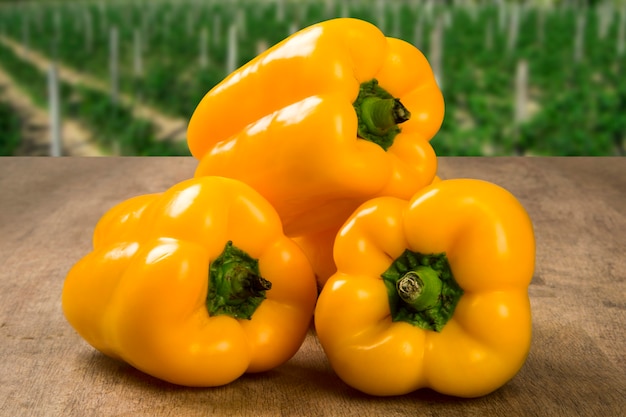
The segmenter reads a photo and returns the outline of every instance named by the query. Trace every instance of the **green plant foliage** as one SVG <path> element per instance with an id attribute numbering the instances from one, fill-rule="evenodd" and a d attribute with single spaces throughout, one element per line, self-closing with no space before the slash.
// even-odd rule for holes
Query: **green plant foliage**
<path id="1" fill-rule="evenodd" d="M 0 100 L 0 156 L 12 156 L 19 145 L 21 141 L 21 125 L 19 115 L 15 113 L 15 110 L 6 102 Z"/>
<path id="2" fill-rule="evenodd" d="M 585 6 L 573 7 L 571 2 L 556 2 L 550 7 L 533 6 L 533 2 L 453 2 L 430 2 L 418 0 L 379 1 L 373 0 L 330 1 L 252 0 L 215 1 L 169 0 L 157 1 L 133 0 L 125 2 L 77 2 L 25 3 L 3 8 L 0 18 L 0 33 L 68 66 L 105 80 L 109 79 L 109 36 L 111 27 L 117 27 L 119 35 L 120 86 L 124 92 L 170 115 L 188 119 L 203 95 L 227 75 L 228 39 L 231 25 L 236 25 L 238 66 L 256 56 L 260 44 L 271 46 L 302 27 L 334 17 L 349 16 L 372 22 L 387 34 L 416 44 L 430 60 L 433 28 L 438 17 L 444 20 L 442 85 L 446 106 L 446 115 L 441 130 L 431 142 L 439 155 L 624 155 L 625 129 L 625 88 L 626 53 L 618 54 L 621 14 L 626 12 L 613 1 L 581 2 Z M 518 125 L 515 120 L 515 71 L 520 59 L 528 62 L 528 118 Z M 105 102 L 95 106 L 100 118 L 118 129 L 124 126 L 135 133 L 150 135 L 140 121 L 136 127 L 131 120 L 117 122 L 101 115 L 110 113 Z M 585 18 L 581 61 L 574 60 L 577 28 L 581 16 Z M 208 32 L 208 67 L 199 66 L 200 33 Z M 143 74 L 134 74 L 135 35 L 140 34 Z M 508 46 L 513 10 L 519 10 L 519 29 L 512 50 Z M 46 88 L 31 75 L 32 89 Z M 138 146 L 126 144 L 121 148 L 130 152 Z M 149 149 L 165 145 L 142 144 Z M 112 127 L 102 126 L 108 133 Z"/>
<path id="3" fill-rule="evenodd" d="M 124 155 L 190 155 L 185 143 L 177 143 L 155 139 L 154 128 L 150 122 L 146 120 L 135 118 L 132 113 L 132 109 L 121 104 L 112 102 L 110 95 L 86 87 L 60 82 L 61 112 L 62 117 L 74 118 L 82 122 L 96 133 L 96 139 L 103 149 L 115 154 Z M 32 65 L 14 54 L 10 49 L 0 43 L 0 54 L 3 58 L 2 64 L 15 78 L 20 85 L 31 93 L 36 102 L 45 105 L 47 98 L 47 74 L 41 72 Z"/>

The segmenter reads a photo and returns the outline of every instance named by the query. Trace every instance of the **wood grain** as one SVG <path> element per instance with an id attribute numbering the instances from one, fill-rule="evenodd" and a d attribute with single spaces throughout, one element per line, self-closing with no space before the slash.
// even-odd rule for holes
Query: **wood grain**
<path id="1" fill-rule="evenodd" d="M 196 164 L 192 158 L 0 158 L 0 416 L 203 416 L 207 415 L 310 416 L 439 416 L 527 415 L 532 416 L 626 416 L 626 214 L 626 158 L 439 158 L 441 178 L 469 177 L 492 181 L 510 190 L 525 206 L 534 222 L 537 244 L 537 267 L 529 290 L 533 312 L 533 345 L 526 364 L 512 381 L 491 395 L 473 400 L 455 399 L 426 389 L 405 396 L 389 398 L 370 397 L 347 387 L 333 374 L 314 335 L 310 333 L 300 351 L 287 364 L 264 374 L 244 376 L 230 385 L 212 389 L 191 389 L 166 384 L 100 354 L 84 343 L 63 318 L 59 303 L 64 276 L 73 264 L 90 250 L 91 234 L 97 220 L 113 204 L 135 195 L 160 191 L 192 175 Z"/>

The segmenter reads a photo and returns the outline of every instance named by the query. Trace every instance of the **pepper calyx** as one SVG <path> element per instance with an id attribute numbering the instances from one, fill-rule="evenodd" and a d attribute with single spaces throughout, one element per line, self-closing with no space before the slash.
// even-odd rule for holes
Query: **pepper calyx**
<path id="1" fill-rule="evenodd" d="M 206 299 L 206 305 L 210 316 L 227 315 L 239 319 L 250 319 L 258 307 L 266 297 L 266 291 L 271 289 L 272 284 L 260 275 L 258 264 L 258 260 L 253 258 L 242 250 L 234 246 L 232 241 L 228 241 L 225 246 L 223 252 L 209 264 L 209 287 Z"/>
<path id="2" fill-rule="evenodd" d="M 361 83 L 357 98 L 353 104 L 358 119 L 357 136 L 362 139 L 370 141 L 380 146 L 386 151 L 392 146 L 396 135 L 401 131 L 398 125 L 410 119 L 411 115 L 408 109 L 401 103 L 399 99 L 394 97 L 379 85 L 376 79 Z"/>
<path id="3" fill-rule="evenodd" d="M 440 332 L 451 318 L 458 303 L 463 294 L 463 290 L 455 281 L 445 253 L 433 254 L 423 254 L 406 249 L 381 276 L 387 289 L 392 321 L 404 321 L 423 329 Z"/>

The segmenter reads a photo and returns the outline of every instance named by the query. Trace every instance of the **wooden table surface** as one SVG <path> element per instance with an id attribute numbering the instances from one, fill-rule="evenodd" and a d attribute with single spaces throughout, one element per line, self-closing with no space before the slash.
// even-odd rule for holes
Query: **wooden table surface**
<path id="1" fill-rule="evenodd" d="M 513 380 L 489 396 L 470 400 L 456 399 L 425 389 L 401 397 L 379 398 L 361 394 L 343 384 L 332 372 L 313 333 L 309 334 L 300 351 L 286 364 L 265 374 L 245 376 L 227 386 L 208 389 L 192 389 L 166 384 L 96 352 L 76 334 L 63 317 L 60 304 L 62 284 L 68 269 L 90 250 L 91 233 L 98 219 L 112 205 L 135 195 L 160 191 L 192 175 L 196 162 L 190 157 L 166 158 L 24 158 L 0 158 L 0 415 L 5 416 L 188 416 L 220 415 L 393 416 L 480 416 L 491 415 L 572 416 L 626 416 L 626 158 L 439 158 L 441 178 L 469 177 L 490 180 L 508 189 L 524 204 L 534 222 L 537 244 L 536 272 L 529 290 L 533 312 L 533 345 L 525 365 Z"/>

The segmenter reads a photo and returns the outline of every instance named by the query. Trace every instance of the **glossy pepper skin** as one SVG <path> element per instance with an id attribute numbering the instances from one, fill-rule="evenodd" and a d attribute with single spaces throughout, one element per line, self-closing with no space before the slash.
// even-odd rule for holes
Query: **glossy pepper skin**
<path id="1" fill-rule="evenodd" d="M 330 277 L 337 271 L 333 256 L 333 248 L 336 236 L 341 228 L 341 226 L 338 227 L 320 231 L 301 236 L 295 237 L 294 241 L 300 246 L 307 256 L 313 268 L 316 277 L 318 288 L 321 290 Z M 442 181 L 436 174 L 431 183 L 432 184 Z"/>
<path id="2" fill-rule="evenodd" d="M 528 354 L 531 341 L 531 314 L 528 291 L 534 268 L 535 245 L 532 224 L 525 210 L 510 192 L 491 183 L 472 179 L 441 180 L 417 193 L 410 201 L 389 197 L 376 198 L 363 204 L 346 223 L 336 238 L 334 255 L 338 270 L 328 281 L 319 296 L 315 314 L 315 326 L 321 344 L 334 370 L 349 385 L 368 394 L 383 396 L 404 394 L 426 386 L 451 396 L 476 397 L 488 394 L 505 384 L 520 370 Z M 418 290 L 406 301 L 402 293 L 418 275 Z M 417 318 L 416 323 L 405 320 L 407 316 Z"/>
<path id="3" fill-rule="evenodd" d="M 253 186 L 275 207 L 289 236 L 298 236 L 340 226 L 355 208 L 367 199 L 384 194 L 407 199 L 420 188 L 430 183 L 436 172 L 437 160 L 429 141 L 439 129 L 443 119 L 444 103 L 429 63 L 419 50 L 402 40 L 386 37 L 374 25 L 357 19 L 339 18 L 313 25 L 298 32 L 264 52 L 231 74 L 206 94 L 193 113 L 187 131 L 188 145 L 193 156 L 199 160 L 195 176 L 216 175 L 239 179 Z M 387 97 L 385 103 L 369 100 L 373 91 Z M 383 145 L 362 137 L 371 135 L 384 137 Z"/>
<path id="4" fill-rule="evenodd" d="M 317 293 L 313 274 L 306 258 L 294 242 L 283 235 L 279 218 L 269 203 L 247 185 L 231 179 L 212 177 L 185 180 L 162 193 L 144 195 L 129 199 L 110 209 L 98 222 L 93 235 L 93 251 L 80 260 L 69 272 L 65 281 L 62 296 L 63 311 L 68 321 L 87 342 L 106 355 L 120 359 L 146 373 L 171 383 L 188 386 L 217 386 L 229 383 L 246 372 L 260 372 L 274 368 L 291 358 L 300 347 L 310 325 Z M 222 271 L 232 274 L 220 282 Z"/>

